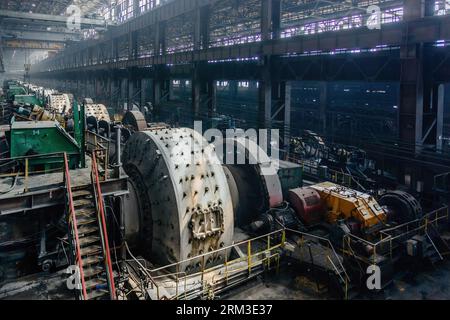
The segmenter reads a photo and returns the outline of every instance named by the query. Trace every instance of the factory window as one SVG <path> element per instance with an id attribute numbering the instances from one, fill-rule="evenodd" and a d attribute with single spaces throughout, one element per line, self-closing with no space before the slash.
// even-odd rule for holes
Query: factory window
<path id="1" fill-rule="evenodd" d="M 450 13 L 450 1 L 448 0 L 436 0 L 435 3 L 435 15 L 445 15 Z"/>
<path id="2" fill-rule="evenodd" d="M 117 4 L 117 7 L 119 11 L 119 21 L 122 22 L 123 22 L 133 17 L 133 0 L 119 0 Z"/>
<path id="3" fill-rule="evenodd" d="M 83 30 L 83 38 L 86 39 L 96 39 L 98 36 L 98 32 L 94 29 L 87 29 Z"/>
<path id="4" fill-rule="evenodd" d="M 381 23 L 384 24 L 398 22 L 400 22 L 403 16 L 403 8 L 396 8 L 392 9 L 389 9 L 382 13 L 381 18 Z"/>
<path id="5" fill-rule="evenodd" d="M 141 13 L 146 11 L 154 7 L 153 1 L 151 0 L 139 0 L 139 5 L 140 11 Z"/>
<path id="6" fill-rule="evenodd" d="M 228 81 L 217 81 L 217 86 L 220 87 L 228 87 Z"/>
<path id="7" fill-rule="evenodd" d="M 343 16 L 331 19 L 306 23 L 304 21 L 309 17 L 301 10 L 299 10 L 298 4 L 291 3 L 291 7 L 284 8 L 282 15 L 282 24 L 284 27 L 281 33 L 281 38 L 286 38 L 301 35 L 315 34 L 324 32 L 345 30 L 364 27 L 369 24 L 371 15 L 363 13 L 349 16 L 345 16 L 349 12 L 345 6 L 341 8 L 326 6 L 316 8 L 315 17 L 322 17 L 335 11 L 335 14 L 342 14 Z M 380 19 L 381 24 L 395 23 L 401 21 L 403 17 L 403 7 L 396 7 L 388 9 L 382 11 Z M 376 4 L 376 2 L 372 2 L 369 4 Z M 366 8 L 360 4 L 359 7 Z"/>
<path id="8" fill-rule="evenodd" d="M 103 7 L 98 10 L 98 14 L 106 20 L 112 20 L 112 21 L 116 20 L 115 11 L 115 7 L 113 6 L 108 5 Z"/>

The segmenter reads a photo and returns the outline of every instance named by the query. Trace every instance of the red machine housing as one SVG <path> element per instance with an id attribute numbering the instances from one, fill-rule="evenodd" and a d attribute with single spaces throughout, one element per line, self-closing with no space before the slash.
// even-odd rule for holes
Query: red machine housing
<path id="1" fill-rule="evenodd" d="M 288 195 L 288 200 L 291 206 L 294 210 L 299 218 L 307 225 L 313 225 L 323 221 L 325 212 L 324 207 L 322 201 L 318 192 L 311 188 L 306 187 L 302 188 L 298 188 L 289 190 Z"/>

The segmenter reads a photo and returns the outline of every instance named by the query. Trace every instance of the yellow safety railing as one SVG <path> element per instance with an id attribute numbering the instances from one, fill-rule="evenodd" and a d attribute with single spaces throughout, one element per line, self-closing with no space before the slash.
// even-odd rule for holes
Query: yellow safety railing
<path id="1" fill-rule="evenodd" d="M 296 244 L 301 248 L 302 248 L 311 241 L 313 241 L 321 246 L 330 250 L 333 256 L 326 255 L 327 260 L 332 269 L 341 280 L 344 286 L 344 295 L 347 299 L 348 291 L 348 287 L 350 280 L 350 278 L 342 262 L 340 257 L 329 239 L 316 235 L 292 229 L 286 228 L 285 230 L 288 232 L 299 236 L 299 240 Z M 334 257 L 334 263 L 332 257 Z"/>
<path id="2" fill-rule="evenodd" d="M 397 248 L 399 244 L 415 235 L 422 235 L 426 234 L 429 226 L 432 225 L 436 226 L 443 220 L 449 221 L 449 216 L 448 207 L 444 206 L 429 213 L 418 219 L 389 228 L 380 231 L 377 238 L 371 241 L 359 237 L 353 234 L 345 234 L 343 241 L 343 253 L 347 256 L 352 257 L 368 265 L 376 265 L 378 256 L 391 259 L 393 258 L 393 251 Z M 356 254 L 352 247 L 364 245 L 368 249 L 367 256 Z"/>
<path id="3" fill-rule="evenodd" d="M 105 170 L 105 174 L 100 176 L 101 180 L 107 180 L 107 174 L 106 172 L 109 165 L 109 160 L 110 140 L 102 136 L 90 131 L 85 131 L 85 142 L 87 154 L 88 153 L 92 155 L 95 153 L 97 160 L 97 165 Z"/>
<path id="4" fill-rule="evenodd" d="M 188 280 L 198 277 L 203 291 L 206 283 L 214 288 L 217 283 L 214 275 L 211 283 L 205 282 L 205 276 L 223 268 L 224 272 L 222 279 L 225 279 L 225 284 L 228 285 L 234 276 L 246 274 L 248 278 L 252 277 L 254 268 L 261 265 L 265 271 L 273 268 L 279 269 L 280 254 L 277 250 L 284 247 L 286 239 L 286 229 L 280 229 L 267 234 L 243 241 L 194 257 L 161 267 L 152 270 L 146 269 L 146 274 L 150 275 L 151 288 L 156 290 L 156 295 L 158 300 L 162 298 L 161 293 L 161 288 L 166 284 L 173 284 L 175 289 L 175 295 L 169 299 L 189 298 L 189 286 L 195 287 L 197 284 L 189 284 Z M 233 249 L 239 248 L 244 246 L 247 248 L 247 255 L 232 260 L 228 260 L 229 255 Z M 224 263 L 212 266 L 208 268 L 206 263 L 208 257 L 221 255 L 225 256 Z M 189 273 L 180 270 L 185 264 L 199 263 L 200 271 Z M 183 289 L 182 293 L 179 292 L 180 282 Z M 161 279 L 161 281 L 155 281 Z"/>
<path id="5" fill-rule="evenodd" d="M 23 185 L 23 192 L 28 192 L 29 188 L 29 180 L 30 176 L 42 174 L 58 173 L 59 172 L 64 174 L 64 155 L 63 151 L 58 153 L 54 153 L 34 155 L 0 159 L 0 164 L 1 172 L 7 172 L 5 173 L 0 173 L 0 178 L 16 177 L 14 178 L 22 177 L 24 178 Z M 61 160 L 61 167 L 51 169 L 43 170 L 30 170 L 30 162 L 40 159 L 47 161 L 54 159 Z M 64 181 L 63 177 L 62 175 L 61 182 Z"/>
<path id="6" fill-rule="evenodd" d="M 350 174 L 335 170 L 327 167 L 323 173 L 320 172 L 320 167 L 315 163 L 292 156 L 289 156 L 287 160 L 302 165 L 302 171 L 305 173 L 322 178 L 335 183 L 351 188 L 355 188 L 362 189 L 362 182 L 357 178 Z"/>

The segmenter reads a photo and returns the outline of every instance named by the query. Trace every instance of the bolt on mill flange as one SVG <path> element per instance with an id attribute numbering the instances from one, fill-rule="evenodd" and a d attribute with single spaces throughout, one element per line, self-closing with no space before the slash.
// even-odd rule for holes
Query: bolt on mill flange
<path id="1" fill-rule="evenodd" d="M 137 205 L 125 205 L 126 215 L 125 224 L 138 220 L 140 225 L 134 227 L 134 234 L 126 234 L 130 238 L 135 238 L 151 260 L 160 263 L 171 263 L 180 261 L 219 249 L 232 243 L 234 223 L 232 202 L 226 176 L 214 150 L 198 132 L 187 128 L 149 130 L 135 133 L 126 144 L 123 154 L 124 169 L 131 179 L 130 199 L 138 199 Z M 206 256 L 206 264 L 211 265 L 225 261 L 224 253 Z M 199 267 L 199 261 L 192 261 L 182 265 L 183 270 L 188 271 Z"/>

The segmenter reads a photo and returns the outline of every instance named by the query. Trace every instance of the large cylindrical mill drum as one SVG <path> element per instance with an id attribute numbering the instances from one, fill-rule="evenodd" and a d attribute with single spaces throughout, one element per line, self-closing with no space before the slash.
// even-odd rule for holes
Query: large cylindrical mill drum
<path id="1" fill-rule="evenodd" d="M 278 206 L 282 203 L 283 199 L 281 184 L 277 172 L 278 169 L 276 159 L 271 159 L 263 149 L 255 142 L 250 139 L 239 137 L 225 139 L 224 148 L 225 171 L 233 202 L 235 217 L 235 224 L 239 227 L 245 227 L 258 218 L 261 213 L 264 213 L 271 208 Z"/>
<path id="2" fill-rule="evenodd" d="M 231 197 L 224 172 L 214 150 L 206 147 L 208 142 L 193 129 L 181 128 L 179 129 L 167 129 L 149 130 L 135 133 L 126 144 L 123 155 L 123 166 L 131 180 L 132 198 L 139 199 L 135 211 L 130 207 L 125 222 L 139 219 L 139 241 L 149 259 L 162 264 L 180 261 L 219 249 L 232 243 L 234 223 Z M 205 260 L 210 263 L 224 262 L 224 253 L 207 256 Z M 185 270 L 194 269 L 196 262 L 182 263 Z"/>

